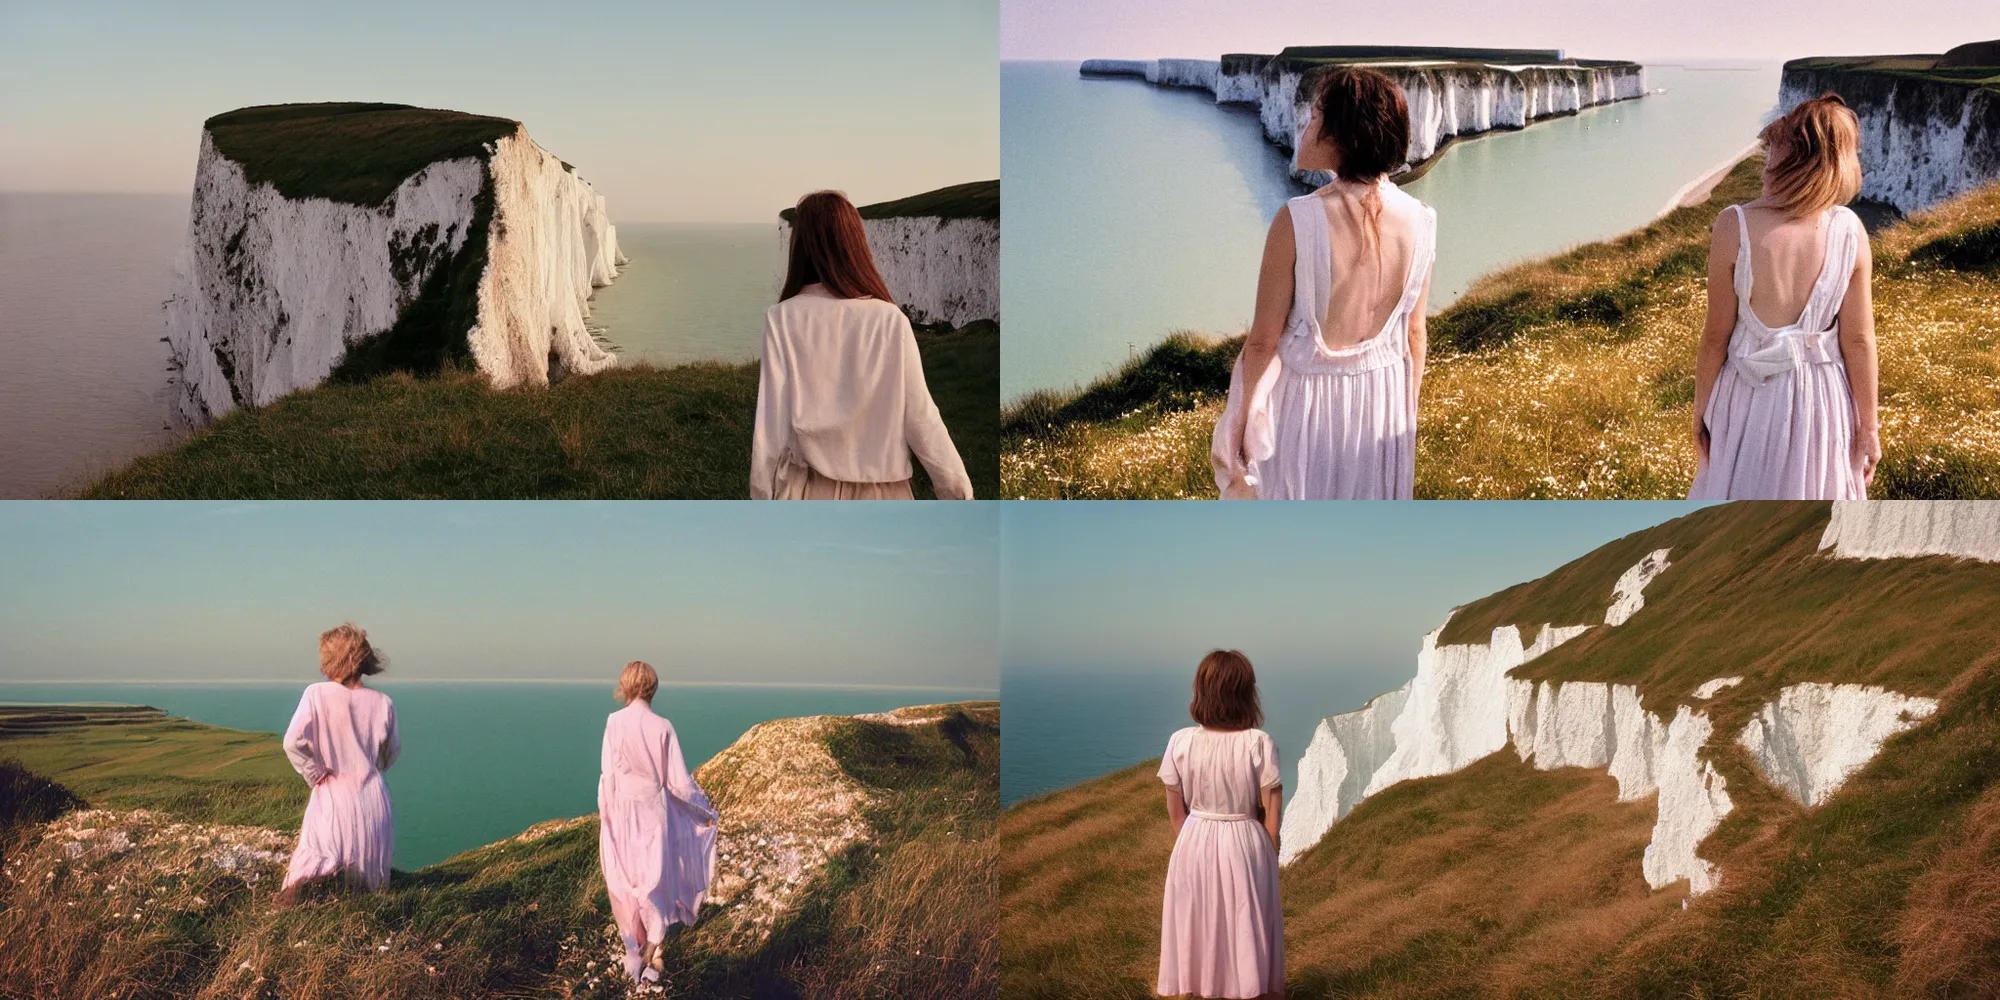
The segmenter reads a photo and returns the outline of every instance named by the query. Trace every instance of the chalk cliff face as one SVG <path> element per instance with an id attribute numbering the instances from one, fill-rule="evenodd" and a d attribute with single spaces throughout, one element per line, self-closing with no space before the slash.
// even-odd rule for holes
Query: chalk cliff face
<path id="1" fill-rule="evenodd" d="M 1542 626 L 1529 644 L 1515 625 L 1496 627 L 1485 644 L 1437 645 L 1443 626 L 1425 638 L 1410 684 L 1352 713 L 1328 718 L 1318 727 L 1299 767 L 1299 787 L 1285 813 L 1279 857 L 1286 864 L 1316 843 L 1362 799 L 1403 781 L 1455 772 L 1511 743 L 1520 760 L 1544 771 L 1565 767 L 1602 768 L 1617 781 L 1621 802 L 1656 797 L 1656 820 L 1641 872 L 1654 889 L 1685 879 L 1695 895 L 1719 886 L 1722 875 L 1698 850 L 1733 807 L 1725 779 L 1703 753 L 1716 736 L 1714 724 L 1699 705 L 1677 704 L 1670 718 L 1645 709 L 1638 685 L 1577 681 L 1559 683 L 1512 677 L 1510 671 L 1594 629 L 1618 628 L 1643 611 L 1645 586 L 1672 567 L 1669 550 L 1655 550 L 1618 578 L 1602 625 Z M 1876 755 L 1884 741 L 1935 713 L 1937 702 L 1869 685 L 1806 683 L 1786 686 L 1731 737 L 1746 749 L 1762 777 L 1806 806 L 1819 805 Z M 2000 508 L 1930 511 L 1867 502 L 1836 505 L 1820 549 L 1825 556 L 1959 554 L 1987 545 L 2000 522 Z M 1743 680 L 1726 675 L 1679 694 L 1704 702 Z"/>
<path id="2" fill-rule="evenodd" d="M 998 181 L 960 185 L 861 209 L 871 253 L 892 295 L 914 324 L 943 324 L 956 328 L 978 320 L 1000 321 Z M 790 247 L 791 224 L 781 217 L 779 235 L 781 247 Z"/>
<path id="3" fill-rule="evenodd" d="M 1861 123 L 1862 197 L 1885 202 L 1906 213 L 1921 210 L 2000 178 L 2000 91 L 1946 75 L 1909 72 L 1909 62 L 1925 57 L 1896 57 L 1894 67 L 1877 67 L 1868 59 L 1800 59 L 1785 63 L 1778 102 L 1781 113 L 1828 91 L 1837 93 L 1856 111 Z"/>
<path id="4" fill-rule="evenodd" d="M 436 160 L 416 169 L 377 204 L 319 196 L 291 197 L 222 152 L 211 129 L 204 129 L 189 226 L 165 316 L 177 411 L 195 425 L 245 405 L 259 405 L 325 381 L 356 347 L 404 324 L 400 338 L 445 339 L 444 352 L 467 356 L 498 386 L 545 385 L 553 375 L 600 370 L 616 362 L 583 325 L 591 290 L 612 280 L 620 257 L 602 197 L 516 125 L 473 155 Z"/>
<path id="5" fill-rule="evenodd" d="M 1862 559 L 1910 558 L 1931 555 L 1953 556 L 1990 562 L 2000 561 L 2000 521 L 1992 501 L 1838 501 L 1833 504 L 1829 522 L 1820 541 L 1819 550 L 1839 558 Z"/>
<path id="6" fill-rule="evenodd" d="M 1413 167 L 1432 158 L 1449 139 L 1500 129 L 1518 129 L 1545 118 L 1645 94 L 1644 67 L 1632 63 L 1520 65 L 1496 63 L 1472 65 L 1452 60 L 1413 60 L 1406 62 L 1369 62 L 1369 67 L 1389 75 L 1404 93 L 1411 114 L 1411 138 L 1407 161 Z M 1136 76 L 1158 85 L 1202 89 L 1213 93 L 1217 103 L 1256 105 L 1267 140 L 1295 153 L 1312 96 L 1300 88 L 1311 67 L 1276 55 L 1229 55 L 1220 60 L 1161 59 L 1153 61 L 1089 60 L 1080 69 L 1087 75 Z M 1302 182 L 1318 186 L 1331 178 L 1323 172 L 1296 170 L 1293 175 Z"/>

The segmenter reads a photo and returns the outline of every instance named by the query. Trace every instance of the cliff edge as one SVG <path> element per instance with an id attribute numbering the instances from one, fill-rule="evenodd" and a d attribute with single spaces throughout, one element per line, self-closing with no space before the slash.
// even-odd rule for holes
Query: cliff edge
<path id="1" fill-rule="evenodd" d="M 432 372 L 451 362 L 474 366 L 497 386 L 544 385 L 567 374 L 599 371 L 616 363 L 585 326 L 591 290 L 612 281 L 621 258 L 602 197 L 512 120 L 400 105 L 343 103 L 258 106 L 217 115 L 204 123 L 187 237 L 164 313 L 175 406 L 182 419 L 199 426 L 240 406 L 256 406 L 338 375 L 359 376 L 386 370 Z"/>
<path id="2" fill-rule="evenodd" d="M 899 199 L 859 207 L 871 251 L 889 289 L 914 325 L 960 328 L 977 321 L 1000 322 L 1000 180 L 954 185 Z M 779 235 L 781 247 L 789 248 L 792 208 L 780 213 Z"/>

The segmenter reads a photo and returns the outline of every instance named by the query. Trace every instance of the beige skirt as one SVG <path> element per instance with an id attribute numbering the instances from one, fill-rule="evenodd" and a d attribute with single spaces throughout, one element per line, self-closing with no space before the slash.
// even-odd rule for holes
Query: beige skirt
<path id="1" fill-rule="evenodd" d="M 783 469 L 776 499 L 791 500 L 910 500 L 915 498 L 909 480 L 880 483 L 853 483 L 828 478 L 805 466 L 791 465 Z"/>

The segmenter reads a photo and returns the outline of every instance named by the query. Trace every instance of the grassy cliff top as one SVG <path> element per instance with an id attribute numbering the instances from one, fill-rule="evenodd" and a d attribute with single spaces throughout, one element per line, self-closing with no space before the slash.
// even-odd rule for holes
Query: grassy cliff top
<path id="1" fill-rule="evenodd" d="M 1445 62 L 1464 68 L 1477 68 L 1493 65 L 1561 65 L 1589 68 L 1639 66 L 1633 62 L 1618 60 L 1593 60 L 1568 57 L 1557 50 L 1410 46 L 1335 45 L 1331 46 L 1289 46 L 1273 57 L 1236 54 L 1223 56 L 1225 64 L 1302 69 L 1334 64 L 1358 64 L 1427 61 Z"/>
<path id="2" fill-rule="evenodd" d="M 316 197 L 366 206 L 384 204 L 400 184 L 433 162 L 466 157 L 485 158 L 489 144 L 520 129 L 518 121 L 452 111 L 379 103 L 325 103 L 252 106 L 208 118 L 204 125 L 219 152 L 242 167 L 250 183 L 270 183 L 288 199 Z"/>
<path id="3" fill-rule="evenodd" d="M 913 217 L 928 217 L 946 219 L 972 218 L 998 221 L 1000 213 L 1000 181 L 996 179 L 958 184 L 899 199 L 857 207 L 863 219 L 883 219 Z M 780 212 L 780 218 L 789 224 L 795 216 L 795 208 L 788 208 Z"/>
<path id="4" fill-rule="evenodd" d="M 1644 608 L 1623 625 L 1593 629 L 1514 670 L 1511 676 L 1552 681 L 1583 680 L 1635 684 L 1648 708 L 1667 711 L 1704 682 L 1725 675 L 1746 678 L 1708 703 L 1720 729 L 1733 731 L 1783 686 L 1808 681 L 1880 685 L 1905 694 L 1936 697 L 1967 669 L 2000 649 L 2000 565 L 1941 557 L 1883 560 L 1834 559 L 1817 550 L 1829 514 L 1822 502 L 1748 502 L 1711 507 L 1613 541 L 1543 576 L 1466 605 L 1455 614 L 1438 641 L 1445 643 L 1484 643 L 1497 625 L 1519 625 L 1528 640 L 1540 625 L 1601 624 L 1617 578 L 1650 551 L 1668 549 L 1670 565 L 1644 589 Z"/>
<path id="5" fill-rule="evenodd" d="M 108 498 L 172 497 L 421 498 L 743 498 L 748 496 L 750 443 L 758 376 L 756 364 L 698 363 L 665 368 L 636 364 L 569 378 L 545 391 L 497 391 L 476 373 L 454 369 L 432 379 L 397 373 L 294 392 L 266 406 L 237 409 L 173 447 L 140 459 L 87 487 L 87 495 Z M 993 323 L 975 323 L 960 331 L 917 336 L 927 380 L 979 498 L 993 498 L 998 487 L 999 331 Z M 915 471 L 917 497 L 932 495 L 920 464 Z"/>
<path id="6" fill-rule="evenodd" d="M 395 871 L 386 890 L 366 895 L 319 888 L 292 910 L 272 905 L 306 797 L 273 735 L 241 733 L 140 710 L 32 705 L 7 717 L 42 716 L 27 736 L 0 730 L 0 838 L 8 869 L 0 889 L 0 996 L 116 996 L 148 1000 L 193 996 L 281 996 L 303 1000 L 388 996 L 441 1000 L 466 997 L 625 998 L 599 863 L 596 816 L 552 820 L 414 872 Z M 782 848 L 811 829 L 775 807 L 754 830 L 737 822 L 756 799 L 783 800 L 788 773 L 747 786 L 726 768 L 702 767 L 696 776 L 724 809 L 716 883 L 696 925 L 668 936 L 665 995 L 815 999 L 995 997 L 993 905 L 999 752 L 998 707 L 975 701 L 859 717 L 815 717 L 813 729 L 821 757 L 852 793 L 865 838 L 809 871 Z M 788 901 L 765 936 L 748 942 L 734 932 L 743 913 L 769 903 L 774 893 Z M 724 877 L 735 877 L 738 891 L 722 899 Z"/>
<path id="7" fill-rule="evenodd" d="M 1934 83 L 1941 83 L 2000 92 L 2000 58 L 1990 62 L 1983 46 L 1993 43 L 1982 43 L 1977 46 L 1964 46 L 1952 51 L 1963 55 L 1948 61 L 1945 55 L 1926 54 L 1826 57 L 1811 57 L 1788 60 L 1783 68 L 1786 73 L 1809 70 L 1854 72 Z"/>
<path id="8" fill-rule="evenodd" d="M 1706 263 L 1711 227 L 1723 207 L 1759 196 L 1762 159 L 1753 156 L 1737 165 L 1702 204 L 1678 208 L 1643 228 L 1489 274 L 1428 323 L 1429 355 L 1419 414 L 1416 493 L 1419 498 L 1651 499 L 1685 496 L 1696 466 L 1690 427 L 1695 350 L 1706 309 Z M 2000 378 L 1992 361 L 2000 340 L 1990 305 L 2000 293 L 2000 182 L 1910 216 L 1871 234 L 1884 459 L 1869 493 L 1877 499 L 2000 498 Z M 1170 338 L 1115 372 L 1074 391 L 1036 393 L 1011 403 L 1001 418 L 1003 495 L 1036 498 L 1162 498 L 1215 496 L 1207 454 L 1241 338 L 1190 333 Z"/>

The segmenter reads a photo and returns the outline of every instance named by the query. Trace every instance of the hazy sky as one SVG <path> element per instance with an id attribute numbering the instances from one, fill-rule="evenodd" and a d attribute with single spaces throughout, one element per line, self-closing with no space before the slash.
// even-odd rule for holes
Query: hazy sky
<path id="1" fill-rule="evenodd" d="M 769 221 L 808 190 L 836 187 L 863 204 L 998 175 L 997 0 L 753 0 L 568 4 L 249 0 L 169 3 L 146 0 L 0 0 L 0 190 L 190 192 L 203 119 L 237 107 L 285 102 L 380 101 L 447 108 L 522 120 L 538 143 L 570 163 L 608 199 L 613 221 Z"/>
<path id="2" fill-rule="evenodd" d="M 1007 59 L 1215 57 L 1226 52 L 1275 52 L 1290 44 L 1406 44 L 1567 49 L 1572 55 L 1647 60 L 1687 57 L 1775 60 L 1813 55 L 1940 52 L 1958 43 L 2000 37 L 2000 3 L 1984 0 L 1771 0 L 1535 0 L 1503 4 L 1480 0 L 1406 0 L 1396 3 L 1325 2 L 1283 0 L 1004 0 L 1001 12 L 1001 56 Z"/>
<path id="3" fill-rule="evenodd" d="M 1420 640 L 1453 608 L 1513 584 L 1536 578 L 1608 541 L 1698 508 L 1688 502 L 1544 501 L 1468 501 L 1311 504 L 1011 503 L 1001 513 L 1005 552 L 1001 631 L 1003 669 L 1108 668 L 1186 673 L 1212 647 L 1237 647 L 1256 658 L 1383 671 L 1384 691 L 1412 673 Z"/>
<path id="4" fill-rule="evenodd" d="M 997 511 L 992 504 L 512 503 L 317 502 L 280 504 L 15 502 L 0 507 L 0 679 L 317 679 L 317 634 L 347 618 L 363 625 L 391 659 L 389 679 L 612 678 L 628 659 L 648 660 L 670 681 L 797 682 L 997 689 Z"/>

